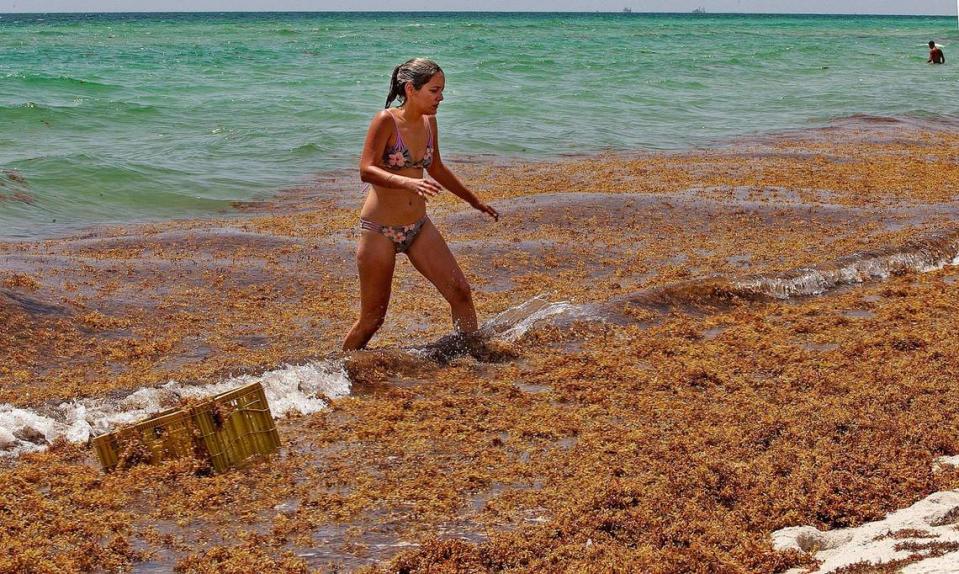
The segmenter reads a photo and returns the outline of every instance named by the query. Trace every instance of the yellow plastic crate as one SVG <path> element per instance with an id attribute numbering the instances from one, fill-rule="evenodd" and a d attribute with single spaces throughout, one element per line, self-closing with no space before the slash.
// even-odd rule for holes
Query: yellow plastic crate
<path id="1" fill-rule="evenodd" d="M 128 467 L 141 462 L 156 464 L 162 461 L 189 456 L 208 461 L 217 473 L 247 463 L 257 456 L 273 453 L 280 447 L 280 439 L 261 384 L 255 383 L 213 397 L 191 407 L 166 411 L 144 422 L 93 439 L 93 445 L 103 469 L 109 471 L 119 466 Z"/>
<path id="2" fill-rule="evenodd" d="M 171 409 L 133 426 L 95 438 L 93 444 L 100 462 L 104 469 L 108 471 L 120 466 L 127 467 L 143 462 L 154 464 L 167 460 L 189 456 L 202 456 L 194 435 L 194 425 L 190 414 L 180 409 Z"/>
<path id="3" fill-rule="evenodd" d="M 255 383 L 220 395 L 191 409 L 193 422 L 198 431 L 198 438 L 204 446 L 215 471 L 220 472 L 232 467 L 241 466 L 257 456 L 273 453 L 280 447 L 280 439 L 261 384 Z"/>

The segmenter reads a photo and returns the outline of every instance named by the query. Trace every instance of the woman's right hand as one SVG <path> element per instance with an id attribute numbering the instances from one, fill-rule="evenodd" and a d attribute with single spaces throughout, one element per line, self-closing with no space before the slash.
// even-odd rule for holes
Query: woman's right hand
<path id="1" fill-rule="evenodd" d="M 405 188 L 415 193 L 427 201 L 438 194 L 442 191 L 442 187 L 436 183 L 425 179 L 407 178 L 408 182 L 407 186 Z"/>

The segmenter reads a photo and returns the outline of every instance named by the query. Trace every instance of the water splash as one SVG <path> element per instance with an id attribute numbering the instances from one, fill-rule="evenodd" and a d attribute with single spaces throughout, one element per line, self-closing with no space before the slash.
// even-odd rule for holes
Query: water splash
<path id="1" fill-rule="evenodd" d="M 459 356 L 470 355 L 482 362 L 498 362 L 515 358 L 516 354 L 510 349 L 508 344 L 517 342 L 532 329 L 545 323 L 553 325 L 568 322 L 593 318 L 588 306 L 576 305 L 566 301 L 550 302 L 545 295 L 539 295 L 501 312 L 484 323 L 476 332 L 471 334 L 451 333 L 430 344 L 406 349 L 409 354 L 420 359 L 444 364 Z"/>
<path id="2" fill-rule="evenodd" d="M 565 301 L 551 302 L 544 295 L 538 295 L 521 304 L 501 312 L 483 324 L 479 331 L 483 337 L 511 342 L 518 340 L 536 325 L 545 321 L 552 322 L 560 318 L 565 318 L 569 319 L 586 316 L 588 308 Z"/>

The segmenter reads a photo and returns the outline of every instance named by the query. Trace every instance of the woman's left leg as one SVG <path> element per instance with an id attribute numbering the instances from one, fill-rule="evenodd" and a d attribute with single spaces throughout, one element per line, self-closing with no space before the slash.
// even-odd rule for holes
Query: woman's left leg
<path id="1" fill-rule="evenodd" d="M 442 236 L 432 222 L 427 220 L 406 253 L 414 267 L 436 287 L 450 305 L 454 329 L 464 333 L 472 333 L 478 329 L 477 319 L 469 284 Z"/>

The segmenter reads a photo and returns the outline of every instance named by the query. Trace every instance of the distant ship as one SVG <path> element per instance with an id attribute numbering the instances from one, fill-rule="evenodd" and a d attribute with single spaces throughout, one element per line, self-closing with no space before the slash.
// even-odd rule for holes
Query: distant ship
<path id="1" fill-rule="evenodd" d="M 700 7 L 695 9 L 691 12 L 694 14 L 705 14 L 706 12 L 704 8 L 702 7 Z"/>
<path id="2" fill-rule="evenodd" d="M 624 13 L 632 13 L 632 12 L 631 8 L 627 7 L 624 7 L 622 11 Z"/>

